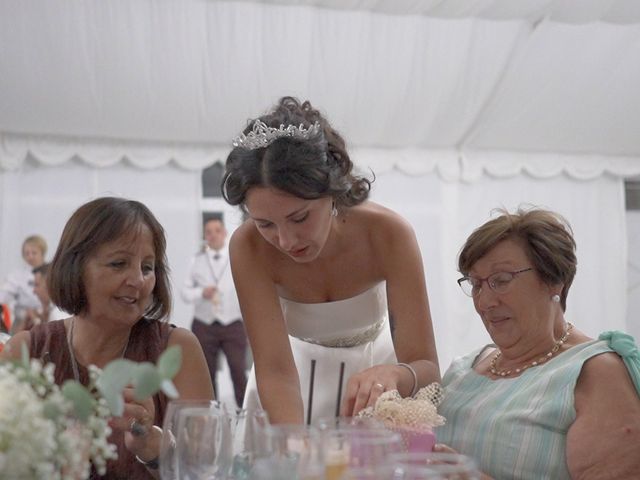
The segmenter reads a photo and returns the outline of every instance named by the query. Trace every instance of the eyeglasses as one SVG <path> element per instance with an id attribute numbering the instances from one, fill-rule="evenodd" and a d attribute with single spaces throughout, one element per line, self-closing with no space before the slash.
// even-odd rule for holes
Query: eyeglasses
<path id="1" fill-rule="evenodd" d="M 519 274 L 534 270 L 530 267 L 521 270 L 510 272 L 497 272 L 485 278 L 477 278 L 466 276 L 459 279 L 457 281 L 462 290 L 467 296 L 474 297 L 480 293 L 483 282 L 486 281 L 491 290 L 499 294 L 507 293 L 513 279 Z"/>

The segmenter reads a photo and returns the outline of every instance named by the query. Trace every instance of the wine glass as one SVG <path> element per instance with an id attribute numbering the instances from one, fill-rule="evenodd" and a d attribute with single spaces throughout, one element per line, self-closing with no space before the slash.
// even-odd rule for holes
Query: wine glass
<path id="1" fill-rule="evenodd" d="M 231 416 L 225 412 L 205 407 L 187 407 L 180 410 L 178 415 L 175 457 L 176 473 L 181 480 L 210 480 L 225 479 L 230 468 L 232 455 L 231 448 Z"/>
<path id="2" fill-rule="evenodd" d="M 161 440 L 159 459 L 160 467 L 160 478 L 163 480 L 176 480 L 179 478 L 175 466 L 175 452 L 177 432 L 177 426 L 178 414 L 183 408 L 194 407 L 198 407 L 209 408 L 218 411 L 223 411 L 223 407 L 219 402 L 202 400 L 171 400 L 167 406 L 163 422 L 163 432 Z"/>
<path id="3" fill-rule="evenodd" d="M 231 477 L 235 480 L 244 480 L 249 479 L 254 462 L 258 459 L 267 457 L 269 453 L 269 448 L 267 434 L 266 430 L 269 424 L 267 411 L 259 409 L 239 409 L 232 415 L 231 422 L 231 431 L 233 442 L 233 458 L 231 470 Z"/>
<path id="4" fill-rule="evenodd" d="M 390 456 L 390 461 L 394 466 L 402 468 L 417 467 L 424 467 L 434 472 L 437 472 L 440 477 L 449 480 L 477 480 L 482 477 L 474 460 L 467 456 L 461 454 L 438 452 L 409 452 L 396 454 Z"/>

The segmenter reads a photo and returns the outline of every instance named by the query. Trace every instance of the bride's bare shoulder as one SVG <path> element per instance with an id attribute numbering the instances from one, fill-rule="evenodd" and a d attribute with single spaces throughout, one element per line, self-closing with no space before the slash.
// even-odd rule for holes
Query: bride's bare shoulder
<path id="1" fill-rule="evenodd" d="M 412 232 L 412 227 L 400 214 L 380 204 L 371 201 L 367 201 L 359 205 L 349 208 L 346 214 L 347 218 L 351 215 L 355 221 L 362 222 L 362 225 L 369 227 L 377 231 L 383 231 L 389 229 L 393 232 Z"/>

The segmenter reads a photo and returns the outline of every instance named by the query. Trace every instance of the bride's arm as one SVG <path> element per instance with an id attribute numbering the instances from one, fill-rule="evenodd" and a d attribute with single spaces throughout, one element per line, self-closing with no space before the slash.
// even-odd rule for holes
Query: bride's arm
<path id="1" fill-rule="evenodd" d="M 303 405 L 300 390 L 298 373 L 295 365 L 287 331 L 274 283 L 268 272 L 264 262 L 256 252 L 256 248 L 251 243 L 250 230 L 240 227 L 234 234 L 230 242 L 230 254 L 233 277 L 240 304 L 243 319 L 251 347 L 254 360 L 258 390 L 262 407 L 268 412 L 271 423 L 303 423 Z"/>
<path id="2" fill-rule="evenodd" d="M 353 376 L 349 379 L 342 407 L 342 415 L 354 415 L 361 409 L 374 404 L 380 394 L 384 391 L 396 389 L 404 396 L 409 396 L 418 389 L 434 381 L 440 381 L 440 374 L 431 319 L 422 259 L 413 229 L 407 222 L 394 212 L 385 209 L 377 214 L 375 222 L 371 227 L 374 249 L 373 261 L 378 263 L 377 267 L 386 281 L 389 312 L 393 322 L 393 339 L 396 356 L 399 362 L 406 365 L 377 365 Z"/>

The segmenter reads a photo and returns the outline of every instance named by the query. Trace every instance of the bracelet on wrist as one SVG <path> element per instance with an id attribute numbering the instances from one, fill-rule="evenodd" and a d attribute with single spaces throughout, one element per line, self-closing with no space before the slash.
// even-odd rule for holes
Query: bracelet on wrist
<path id="1" fill-rule="evenodd" d="M 159 469 L 159 457 L 156 457 L 149 461 L 145 461 L 141 459 L 136 455 L 135 458 L 139 463 L 143 465 L 147 468 L 152 470 L 156 470 Z"/>
<path id="2" fill-rule="evenodd" d="M 137 454 L 135 456 L 136 461 L 143 465 L 147 468 L 151 470 L 159 470 L 159 455 L 149 461 L 145 461 L 141 459 Z M 162 434 L 162 429 L 154 424 L 149 431 L 145 435 L 151 432 L 154 432 Z"/>
<path id="3" fill-rule="evenodd" d="M 414 368 L 409 364 L 400 362 L 399 362 L 395 365 L 400 366 L 407 368 L 411 373 L 413 378 L 413 385 L 410 396 L 412 397 L 416 394 L 418 387 L 418 380 L 417 375 Z"/>

